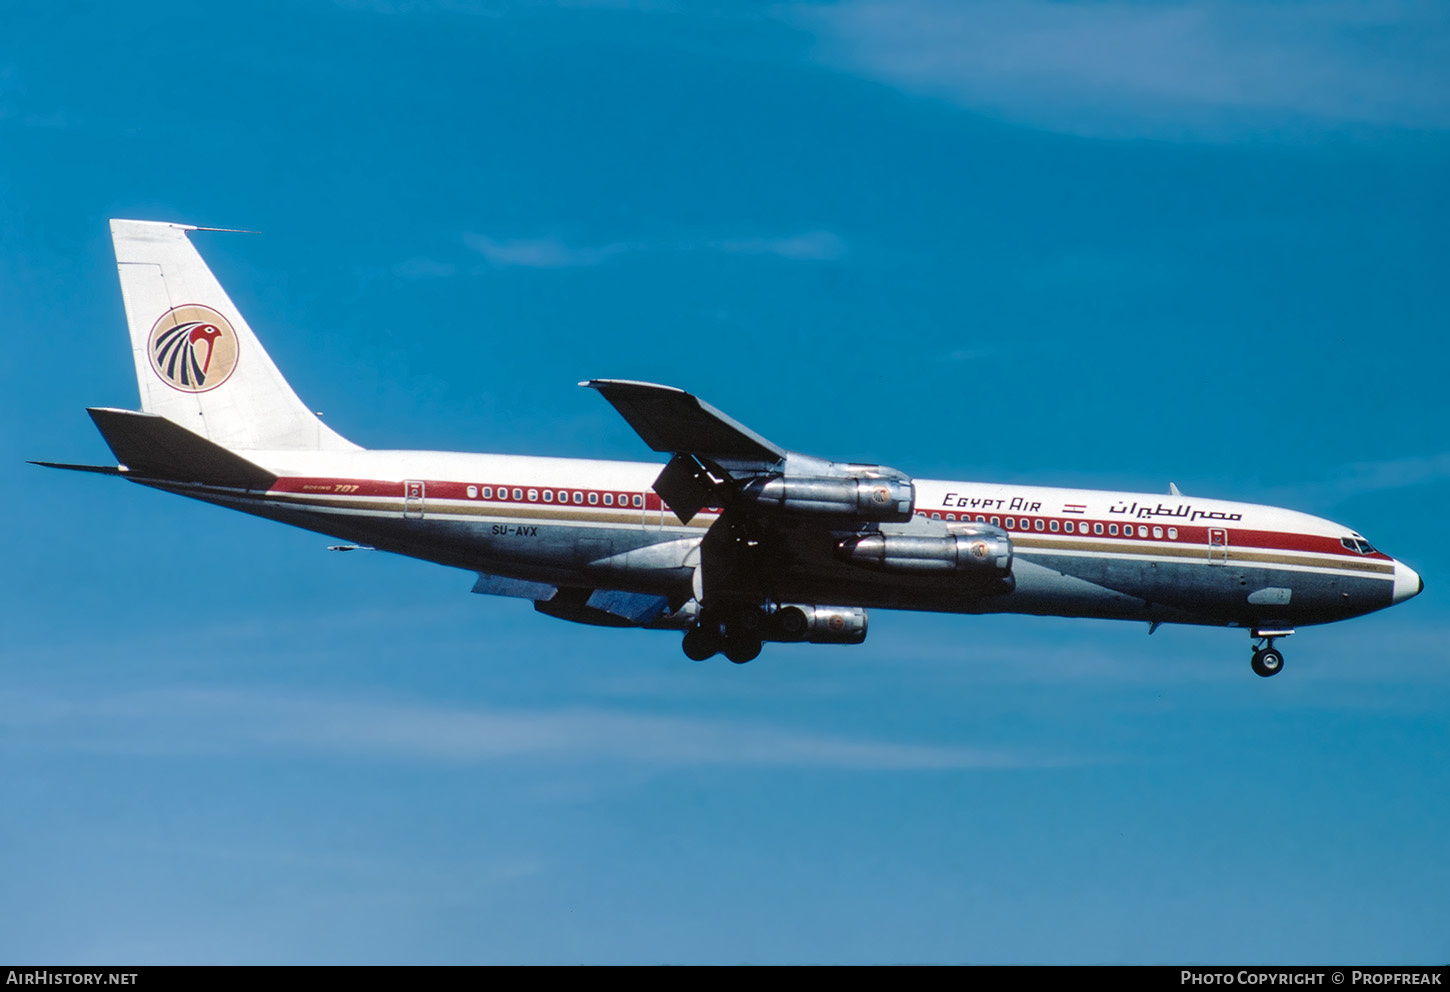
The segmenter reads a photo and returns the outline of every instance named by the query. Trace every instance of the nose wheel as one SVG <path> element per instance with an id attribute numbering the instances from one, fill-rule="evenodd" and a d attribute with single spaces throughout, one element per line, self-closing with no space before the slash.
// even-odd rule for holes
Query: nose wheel
<path id="1" fill-rule="evenodd" d="M 1254 673 L 1262 677 L 1271 677 L 1283 669 L 1283 656 L 1279 651 L 1271 648 L 1254 649 L 1251 662 Z"/>
<path id="2" fill-rule="evenodd" d="M 1254 629 L 1251 634 L 1258 641 L 1252 653 L 1251 664 L 1253 670 L 1258 676 L 1266 678 L 1277 674 L 1282 670 L 1284 663 L 1283 654 L 1273 646 L 1277 638 L 1287 636 L 1293 633 L 1293 628 L 1271 629 Z"/>

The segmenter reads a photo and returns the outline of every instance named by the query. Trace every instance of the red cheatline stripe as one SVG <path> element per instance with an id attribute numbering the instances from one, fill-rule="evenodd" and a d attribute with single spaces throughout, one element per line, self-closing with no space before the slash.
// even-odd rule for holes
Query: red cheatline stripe
<path id="1" fill-rule="evenodd" d="M 1228 520 L 1223 527 L 1170 524 L 1147 524 L 1149 537 L 1138 537 L 1138 523 L 1127 524 L 1120 521 L 1001 513 L 983 514 L 969 512 L 955 513 L 956 521 L 945 520 L 947 511 L 932 511 L 944 522 L 977 522 L 980 516 L 988 523 L 994 515 L 1001 522 L 1010 516 L 1019 523 L 1008 534 L 1024 533 L 1070 539 L 1076 537 L 1111 539 L 1106 526 L 1111 523 L 1133 528 L 1132 536 L 1120 534 L 1119 539 L 1171 544 L 1209 545 L 1209 530 L 1226 530 L 1231 550 L 1251 549 L 1296 551 L 1341 557 L 1352 561 L 1373 560 L 1388 562 L 1394 560 L 1379 551 L 1364 556 L 1347 551 L 1335 537 L 1238 527 Z M 664 508 L 661 499 L 652 491 L 531 485 L 524 483 L 463 482 L 424 480 L 425 501 L 450 500 L 503 507 L 522 505 L 658 511 Z M 352 496 L 403 500 L 403 482 L 345 478 L 280 477 L 271 489 L 272 493 L 307 496 Z M 1103 523 L 1104 534 L 1081 535 L 1083 527 Z M 1175 541 L 1165 537 L 1168 526 L 1176 527 L 1179 536 Z M 1163 527 L 1164 538 L 1152 538 L 1152 526 Z M 545 489 L 557 495 L 552 503 L 543 500 Z M 645 499 L 643 508 L 632 505 L 637 494 Z M 614 497 L 614 506 L 606 506 L 603 500 L 606 493 Z M 1069 535 L 1063 526 L 1070 521 L 1076 531 Z M 1041 519 L 1045 529 L 1037 532 L 1034 521 Z M 523 494 L 521 500 L 511 498 L 515 488 Z M 1049 529 L 1054 518 L 1060 529 L 1055 533 Z M 487 500 L 481 494 L 486 487 L 493 495 Z M 472 486 L 479 495 L 470 498 L 468 488 Z M 566 494 L 567 504 L 558 500 L 558 493 Z M 582 495 L 582 503 L 573 499 L 576 492 Z M 534 500 L 527 498 L 530 491 L 537 493 Z M 595 503 L 588 502 L 591 493 L 597 498 Z M 621 497 L 628 499 L 628 504 L 620 506 Z M 719 510 L 707 508 L 706 515 Z"/>

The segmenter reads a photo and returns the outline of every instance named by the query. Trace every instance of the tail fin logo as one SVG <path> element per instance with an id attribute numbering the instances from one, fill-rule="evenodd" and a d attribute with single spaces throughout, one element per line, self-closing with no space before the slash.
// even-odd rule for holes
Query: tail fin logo
<path id="1" fill-rule="evenodd" d="M 179 391 L 198 393 L 214 389 L 226 381 L 235 369 L 239 357 L 238 338 L 230 323 L 218 312 L 202 305 L 186 305 L 170 309 L 158 319 L 149 334 L 148 347 L 152 368 L 163 381 Z"/>

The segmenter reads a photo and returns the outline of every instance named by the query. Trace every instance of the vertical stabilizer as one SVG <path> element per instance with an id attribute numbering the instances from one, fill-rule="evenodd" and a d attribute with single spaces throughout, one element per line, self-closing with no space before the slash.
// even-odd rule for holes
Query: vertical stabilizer
<path id="1" fill-rule="evenodd" d="M 111 226 L 143 410 L 164 417 L 228 449 L 355 450 L 359 447 L 334 432 L 303 404 L 275 366 L 244 319 L 188 239 L 189 225 L 112 219 Z"/>

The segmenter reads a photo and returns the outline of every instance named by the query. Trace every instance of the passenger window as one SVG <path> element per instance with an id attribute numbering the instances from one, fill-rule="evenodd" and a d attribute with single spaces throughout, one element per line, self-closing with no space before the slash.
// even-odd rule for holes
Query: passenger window
<path id="1" fill-rule="evenodd" d="M 1152 529 L 1152 534 L 1155 539 L 1161 539 L 1163 536 L 1163 529 L 1159 526 L 1154 526 Z"/>
<path id="2" fill-rule="evenodd" d="M 992 516 L 990 521 L 993 526 L 1000 526 L 1000 518 L 996 516 Z"/>
<path id="3" fill-rule="evenodd" d="M 612 506 L 614 502 L 614 497 L 612 493 L 605 493 L 603 498 L 604 500 L 604 505 L 608 506 Z"/>
<path id="4" fill-rule="evenodd" d="M 538 491 L 534 489 L 529 489 L 527 495 L 528 501 L 535 502 L 538 500 Z"/>
<path id="5" fill-rule="evenodd" d="M 1006 529 L 1011 530 L 1016 530 L 1016 519 L 1008 516 L 1005 520 Z"/>
<path id="6" fill-rule="evenodd" d="M 584 501 L 583 493 L 579 491 L 575 491 L 573 494 L 573 502 L 576 504 L 582 504 Z"/>
<path id="7" fill-rule="evenodd" d="M 1093 532 L 1095 535 L 1099 535 L 1103 534 L 1103 525 L 1100 523 L 1093 523 Z"/>
<path id="8" fill-rule="evenodd" d="M 549 490 L 545 490 L 543 493 L 543 498 L 545 502 L 553 502 L 553 491 Z"/>
<path id="9" fill-rule="evenodd" d="M 1053 533 L 1059 532 L 1060 526 L 1059 522 L 1055 519 L 1049 522 L 1049 528 Z"/>
<path id="10" fill-rule="evenodd" d="M 478 487 L 471 485 L 466 488 L 468 498 L 473 499 L 478 497 Z"/>
<path id="11" fill-rule="evenodd" d="M 1033 526 L 1036 531 L 1044 531 L 1044 522 L 1040 517 L 1033 520 Z"/>
<path id="12" fill-rule="evenodd" d="M 594 492 L 590 492 L 588 495 L 588 501 L 590 505 L 597 505 L 598 501 L 598 494 Z"/>
<path id="13" fill-rule="evenodd" d="M 1075 525 L 1073 521 L 1068 521 L 1064 523 L 1064 529 L 1066 533 L 1074 533 L 1075 529 Z"/>
<path id="14" fill-rule="evenodd" d="M 931 519 L 939 520 L 941 517 L 940 513 L 936 512 L 932 512 L 930 515 Z"/>
<path id="15" fill-rule="evenodd" d="M 642 495 L 637 494 L 633 496 L 633 505 L 637 508 L 644 507 L 644 500 Z"/>
<path id="16" fill-rule="evenodd" d="M 1176 527 L 1170 527 L 1167 532 L 1170 540 L 1178 540 L 1178 532 Z"/>
<path id="17" fill-rule="evenodd" d="M 522 500 L 523 496 L 522 490 L 518 488 L 514 488 L 512 491 L 512 499 L 516 501 Z"/>
<path id="18" fill-rule="evenodd" d="M 1118 536 L 1118 525 L 1115 523 L 1111 523 L 1108 525 L 1109 535 L 1112 536 Z"/>
<path id="19" fill-rule="evenodd" d="M 1141 538 L 1146 538 L 1148 535 L 1148 530 L 1146 526 L 1140 525 L 1138 527 L 1138 536 Z"/>

